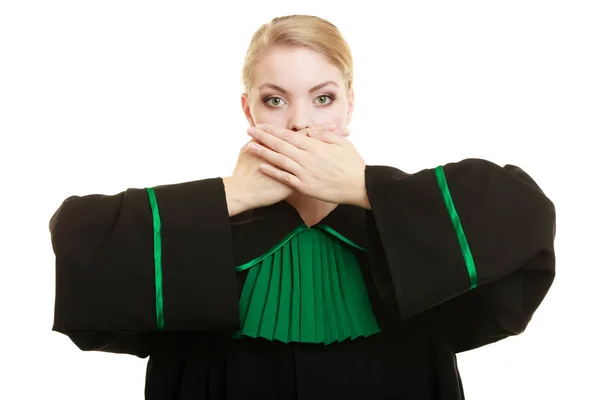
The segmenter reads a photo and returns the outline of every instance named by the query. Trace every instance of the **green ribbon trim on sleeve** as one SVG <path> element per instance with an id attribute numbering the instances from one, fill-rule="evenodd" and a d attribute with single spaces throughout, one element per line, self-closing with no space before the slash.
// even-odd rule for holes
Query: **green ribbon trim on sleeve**
<path id="1" fill-rule="evenodd" d="M 461 223 L 453 202 L 448 186 L 443 168 L 443 166 L 439 166 L 435 168 L 435 172 L 439 186 L 443 196 L 444 202 L 448 211 L 458 239 L 462 253 L 468 272 L 470 280 L 470 286 L 469 290 L 476 288 L 478 283 L 477 273 L 473 258 Z"/>
<path id="2" fill-rule="evenodd" d="M 156 300 L 156 308 L 157 330 L 164 330 L 163 290 L 162 283 L 163 283 L 162 274 L 162 255 L 161 232 L 161 224 L 157 201 L 155 193 L 153 188 L 146 188 L 149 197 L 152 213 L 153 221 L 154 243 L 155 284 Z"/>

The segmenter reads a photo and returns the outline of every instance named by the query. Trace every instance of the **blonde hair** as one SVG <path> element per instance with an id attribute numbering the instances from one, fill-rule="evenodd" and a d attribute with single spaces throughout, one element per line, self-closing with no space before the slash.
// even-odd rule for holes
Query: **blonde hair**
<path id="1" fill-rule="evenodd" d="M 279 46 L 287 48 L 296 48 L 301 47 L 311 49 L 325 56 L 331 64 L 339 68 L 341 72 L 348 92 L 352 87 L 354 74 L 351 50 L 337 27 L 330 22 L 319 17 L 307 15 L 291 15 L 273 18 L 270 22 L 261 26 L 254 34 L 249 45 L 244 61 L 242 72 L 242 82 L 245 94 L 249 94 L 253 81 L 253 68 L 264 52 L 273 47 Z"/>

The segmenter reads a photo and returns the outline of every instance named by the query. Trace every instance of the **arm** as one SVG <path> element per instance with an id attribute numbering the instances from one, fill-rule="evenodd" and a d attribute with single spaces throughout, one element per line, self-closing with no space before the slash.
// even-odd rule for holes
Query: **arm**
<path id="1" fill-rule="evenodd" d="M 536 309 L 541 303 L 553 282 L 555 270 L 554 248 L 555 224 L 555 210 L 553 204 L 530 177 L 518 167 L 508 165 L 503 168 L 485 160 L 469 159 L 456 163 L 451 163 L 437 169 L 426 169 L 414 174 L 407 174 L 392 167 L 366 166 L 366 184 L 374 225 L 370 236 L 376 241 L 374 259 L 386 260 L 393 287 L 398 313 L 405 318 L 435 307 L 457 352 L 469 350 L 523 332 Z M 442 190 L 446 181 L 447 191 Z"/>
<path id="2" fill-rule="evenodd" d="M 71 196 L 65 200 L 51 218 L 50 225 L 51 238 L 56 260 L 56 288 L 54 330 L 68 335 L 79 348 L 147 356 L 162 331 L 235 331 L 239 324 L 237 282 L 235 276 L 228 204 L 237 192 L 226 193 L 225 179 L 215 178 L 145 189 L 130 189 L 115 195 Z M 235 212 L 242 212 L 241 202 L 236 196 Z"/>

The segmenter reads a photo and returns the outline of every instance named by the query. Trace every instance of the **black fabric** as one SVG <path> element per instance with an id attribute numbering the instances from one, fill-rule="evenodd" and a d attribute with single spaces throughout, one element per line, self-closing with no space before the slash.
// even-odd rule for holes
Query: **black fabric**
<path id="1" fill-rule="evenodd" d="M 56 292 L 54 329 L 58 331 L 128 331 L 143 332 L 156 328 L 155 310 L 148 306 L 154 302 L 153 231 L 148 196 L 145 190 L 131 189 L 114 196 L 92 195 L 78 197 L 74 196 L 67 198 L 51 219 L 50 226 L 52 242 L 56 258 Z"/>
<path id="2" fill-rule="evenodd" d="M 284 201 L 229 217 L 221 177 L 155 188 L 163 226 L 165 331 L 156 332 L 152 217 L 146 190 L 132 189 L 113 196 L 93 195 L 67 198 L 51 219 L 50 227 L 57 268 L 56 306 L 54 330 L 67 334 L 80 349 L 149 356 L 145 393 L 147 399 L 394 399 L 464 399 L 455 355 L 523 332 L 553 282 L 555 217 L 553 204 L 525 172 L 514 166 L 501 167 L 484 160 L 470 159 L 444 166 L 449 187 L 471 249 L 479 277 L 479 286 L 470 291 L 467 268 L 432 168 L 411 175 L 387 166 L 366 166 L 365 179 L 372 210 L 341 204 L 321 221 L 368 250 L 368 254 L 355 250 L 381 333 L 365 338 L 329 345 L 269 342 L 263 339 L 231 339 L 239 324 L 238 301 L 247 271 L 235 274 L 234 268 L 264 253 L 303 222 L 294 207 Z"/>
<path id="3" fill-rule="evenodd" d="M 414 174 L 407 174 L 394 168 L 385 166 L 366 168 L 367 188 L 377 229 L 388 264 L 401 317 L 406 318 L 435 306 L 443 304 L 438 310 L 444 320 L 457 352 L 473 349 L 523 331 L 553 282 L 555 263 L 554 255 L 555 211 L 553 204 L 529 175 L 516 166 L 508 165 L 503 168 L 485 160 L 469 159 L 445 165 L 444 170 L 450 191 L 473 256 L 478 278 L 478 287 L 469 292 L 469 277 L 453 226 L 446 210 L 433 169 L 426 169 Z"/>
<path id="4" fill-rule="evenodd" d="M 239 326 L 239 309 L 235 275 L 232 265 L 234 261 L 231 230 L 223 183 L 219 177 L 205 180 L 156 187 L 155 191 L 162 225 L 162 258 L 165 330 L 228 330 Z"/>

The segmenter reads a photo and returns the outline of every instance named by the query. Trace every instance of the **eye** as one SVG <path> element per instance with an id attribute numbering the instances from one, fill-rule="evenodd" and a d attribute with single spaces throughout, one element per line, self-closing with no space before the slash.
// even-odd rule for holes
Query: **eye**
<path id="1" fill-rule="evenodd" d="M 279 97 L 271 96 L 273 97 L 269 97 L 263 100 L 266 105 L 270 107 L 277 108 L 283 103 L 283 99 L 282 99 Z"/>
<path id="2" fill-rule="evenodd" d="M 329 99 L 331 103 L 335 98 L 333 95 L 329 94 L 324 94 L 326 95 L 321 95 L 316 98 L 317 102 L 321 105 L 325 105 L 330 103 L 326 103 L 326 100 Z"/>
<path id="3" fill-rule="evenodd" d="M 277 96 L 268 96 L 263 99 L 263 103 L 272 108 L 280 108 L 285 102 L 283 99 Z M 315 100 L 319 106 L 325 106 L 330 104 L 334 101 L 335 97 L 333 94 L 325 94 L 318 96 Z"/>

